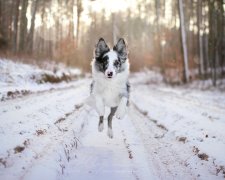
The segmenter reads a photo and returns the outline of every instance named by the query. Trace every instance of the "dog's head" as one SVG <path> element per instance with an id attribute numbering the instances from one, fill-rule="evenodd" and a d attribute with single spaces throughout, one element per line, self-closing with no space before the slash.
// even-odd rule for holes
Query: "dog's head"
<path id="1" fill-rule="evenodd" d="M 115 46 L 110 51 L 110 49 L 103 38 L 100 38 L 96 46 L 95 53 L 95 65 L 96 69 L 104 74 L 106 78 L 114 78 L 116 75 L 124 70 L 124 66 L 122 65 L 126 62 L 127 58 L 127 48 L 124 39 L 120 38 Z"/>

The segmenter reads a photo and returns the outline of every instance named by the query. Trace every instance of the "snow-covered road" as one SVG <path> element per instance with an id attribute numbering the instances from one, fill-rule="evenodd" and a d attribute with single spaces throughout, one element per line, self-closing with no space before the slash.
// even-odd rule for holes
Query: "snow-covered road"
<path id="1" fill-rule="evenodd" d="M 143 84 L 136 83 L 132 91 L 132 102 L 127 116 L 122 120 L 113 119 L 114 138 L 110 140 L 107 136 L 107 124 L 105 119 L 105 128 L 103 132 L 99 133 L 97 129 L 98 121 L 97 113 L 92 109 L 84 104 L 85 99 L 88 97 L 90 80 L 89 79 L 76 82 L 70 87 L 62 88 L 29 95 L 19 98 L 0 102 L 0 138 L 1 142 L 0 151 L 0 179 L 39 179 L 67 179 L 110 179 L 117 180 L 132 179 L 136 180 L 157 179 L 223 179 L 225 155 L 221 149 L 217 149 L 217 154 L 213 154 L 212 151 L 206 152 L 209 156 L 201 159 L 199 156 L 204 146 L 205 141 L 216 142 L 220 146 L 217 148 L 225 147 L 225 133 L 218 127 L 224 125 L 223 114 L 225 118 L 222 102 L 216 107 L 209 105 L 210 112 L 218 119 L 213 119 L 217 128 L 217 134 L 209 134 L 215 132 L 209 130 L 208 125 L 205 128 L 203 123 L 198 124 L 196 119 L 188 120 L 187 112 L 192 113 L 197 113 L 192 110 L 197 108 L 199 104 L 193 102 L 186 96 L 179 95 L 173 92 L 171 88 L 158 89 L 157 85 L 153 88 Z M 169 114 L 171 98 L 174 104 L 178 106 L 176 113 Z M 205 130 L 207 130 L 207 139 L 199 140 L 199 132 L 205 135 Z M 183 120 L 186 125 L 186 127 L 179 124 L 179 120 Z M 173 127 L 174 120 L 178 125 Z M 183 103 L 190 107 L 182 107 Z M 200 116 L 202 108 L 196 116 Z M 215 99 L 207 100 L 213 103 Z M 161 110 L 161 116 L 157 115 Z M 201 125 L 203 130 L 198 129 Z M 196 127 L 193 131 L 190 128 Z M 201 122 L 204 119 L 199 118 Z M 201 97 L 197 100 L 201 101 Z M 209 123 L 207 119 L 206 124 Z"/>

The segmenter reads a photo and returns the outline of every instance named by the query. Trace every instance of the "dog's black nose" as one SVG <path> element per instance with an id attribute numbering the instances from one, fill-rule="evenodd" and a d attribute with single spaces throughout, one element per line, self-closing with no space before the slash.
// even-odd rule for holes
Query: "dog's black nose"
<path id="1" fill-rule="evenodd" d="M 112 77 L 113 76 L 113 72 L 109 72 L 107 73 L 108 77 Z"/>

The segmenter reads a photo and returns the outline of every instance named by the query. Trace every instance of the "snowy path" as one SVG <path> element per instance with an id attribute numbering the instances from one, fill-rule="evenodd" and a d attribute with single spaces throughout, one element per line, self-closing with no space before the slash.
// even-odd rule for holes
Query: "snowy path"
<path id="1" fill-rule="evenodd" d="M 105 119 L 105 129 L 101 134 L 97 130 L 97 124 L 98 126 L 97 118 L 98 118 L 96 113 L 92 111 L 87 118 L 86 122 L 84 126 L 84 131 L 82 136 L 80 139 L 80 144 L 76 153 L 76 159 L 70 163 L 69 168 L 65 172 L 65 179 L 72 179 L 75 177 L 80 177 L 77 179 L 116 179 L 120 180 L 127 179 L 155 179 L 152 173 L 153 166 L 149 166 L 148 162 L 146 158 L 146 152 L 140 137 L 137 136 L 136 130 L 132 123 L 128 117 L 123 120 L 118 120 L 114 119 L 113 125 L 114 135 L 114 139 L 109 139 L 107 135 L 107 125 Z"/>
<path id="2" fill-rule="evenodd" d="M 7 179 L 39 179 L 48 177 L 48 179 L 73 179 L 78 177 L 78 179 L 91 179 L 95 178 L 102 179 L 108 178 L 113 179 L 147 179 L 152 176 L 148 163 L 145 157 L 146 153 L 143 145 L 140 139 L 136 134 L 135 129 L 131 122 L 127 118 L 122 121 L 115 120 L 114 127 L 115 139 L 109 139 L 105 131 L 101 133 L 97 132 L 98 117 L 95 112 L 86 106 L 80 106 L 88 94 L 89 81 L 83 83 L 79 88 L 67 88 L 39 94 L 34 94 L 18 99 L 1 102 L 0 120 L 5 122 L 1 129 L 2 146 L 0 150 L 1 156 L 1 162 L 0 177 Z"/>
<path id="3" fill-rule="evenodd" d="M 81 103 L 86 96 L 85 90 L 88 88 L 88 82 L 84 82 L 82 86 L 79 81 L 79 88 L 68 88 L 35 94 L 21 98 L 4 102 L 1 102 L 0 107 L 1 107 L 0 118 L 2 124 L 0 127 L 1 149 L 0 147 L 1 167 L 0 176 L 4 177 L 4 179 L 16 179 L 19 177 L 23 177 L 43 158 L 51 159 L 53 154 L 52 152 L 59 149 L 63 141 L 64 132 L 68 132 L 67 127 L 59 127 L 57 122 L 60 122 L 67 118 L 71 115 L 79 108 L 74 105 Z M 47 165 L 52 164 L 50 161 Z M 57 157 L 54 158 L 58 161 Z"/>
<path id="4" fill-rule="evenodd" d="M 154 97 L 151 101 L 145 100 L 145 106 L 142 110 L 138 98 L 147 97 L 149 92 L 142 91 L 142 96 L 138 95 L 139 88 L 143 89 L 145 88 L 136 86 L 133 92 L 133 102 L 125 119 L 121 120 L 113 119 L 114 138 L 110 140 L 107 136 L 107 123 L 105 119 L 105 128 L 103 132 L 99 133 L 97 129 L 98 117 L 95 111 L 83 104 L 89 93 L 89 80 L 79 82 L 73 87 L 68 87 L 64 89 L 48 91 L 41 93 L 29 95 L 21 98 L 0 102 L 0 137 L 1 141 L 0 154 L 0 179 L 49 179 L 47 180 L 64 179 L 114 179 L 118 180 L 127 179 L 141 180 L 150 179 L 221 179 L 223 176 L 216 176 L 214 169 L 209 170 L 210 166 L 211 160 L 207 161 L 208 164 L 199 159 L 193 151 L 192 144 L 180 142 L 176 138 L 176 133 L 169 131 L 167 127 L 160 124 L 163 116 L 156 120 L 149 117 L 144 108 L 148 108 L 151 113 L 160 111 L 156 105 L 154 110 Z M 154 96 L 157 99 L 164 97 L 168 102 L 171 97 L 169 92 L 162 93 L 158 96 Z M 216 112 L 224 113 L 217 107 Z M 182 99 L 178 97 L 176 102 L 179 103 Z M 181 101 L 184 103 L 185 99 Z"/>

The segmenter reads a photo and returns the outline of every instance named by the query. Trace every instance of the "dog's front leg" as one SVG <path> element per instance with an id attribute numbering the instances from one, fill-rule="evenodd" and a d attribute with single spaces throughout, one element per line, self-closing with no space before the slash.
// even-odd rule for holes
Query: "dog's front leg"
<path id="1" fill-rule="evenodd" d="M 117 107 L 113 107 L 112 106 L 111 111 L 108 117 L 108 133 L 107 133 L 109 137 L 109 138 L 113 138 L 112 124 L 112 120 L 115 113 L 117 109 Z"/>
<path id="2" fill-rule="evenodd" d="M 126 97 L 122 97 L 117 109 L 116 113 L 116 117 L 119 119 L 121 119 L 125 116 L 127 108 L 128 100 L 128 98 Z"/>
<path id="3" fill-rule="evenodd" d="M 103 100 L 101 97 L 97 97 L 95 98 L 96 104 L 96 109 L 100 117 L 99 120 L 98 128 L 99 132 L 102 132 L 104 128 L 104 120 L 103 122 L 104 118 L 105 109 L 104 105 Z"/>

